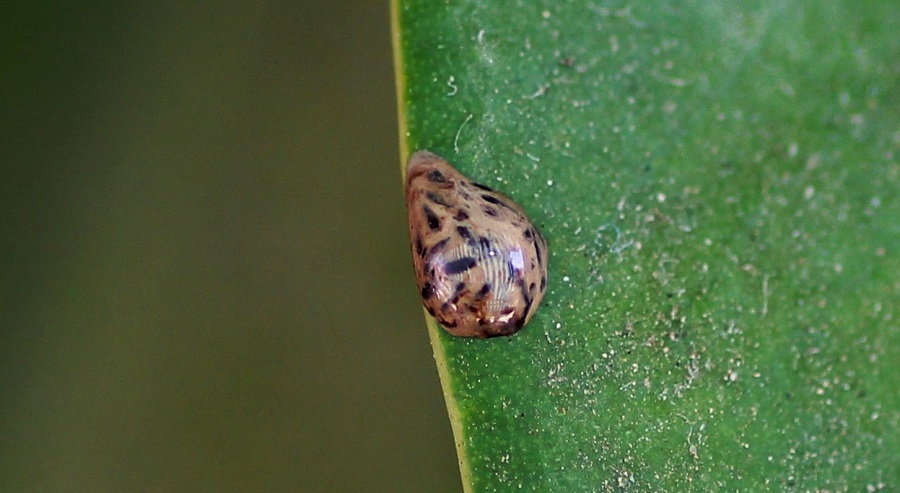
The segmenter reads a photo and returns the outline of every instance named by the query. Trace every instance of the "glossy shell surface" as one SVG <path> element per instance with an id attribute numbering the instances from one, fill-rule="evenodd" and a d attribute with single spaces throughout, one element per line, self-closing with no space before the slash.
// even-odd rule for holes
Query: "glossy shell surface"
<path id="1" fill-rule="evenodd" d="M 407 168 L 406 195 L 411 243 L 417 283 L 426 309 L 448 332 L 456 336 L 481 338 L 510 335 L 521 329 L 533 316 L 543 298 L 547 283 L 547 242 L 521 208 L 504 195 L 465 177 L 442 158 L 427 151 L 417 151 L 410 158 Z"/>

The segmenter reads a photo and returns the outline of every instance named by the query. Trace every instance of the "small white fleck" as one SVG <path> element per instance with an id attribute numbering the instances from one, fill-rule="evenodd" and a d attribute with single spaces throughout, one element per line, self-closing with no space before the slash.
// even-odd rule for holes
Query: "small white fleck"
<path id="1" fill-rule="evenodd" d="M 570 277 L 568 276 L 564 276 L 562 279 L 563 282 L 568 282 L 570 281 Z"/>
<path id="2" fill-rule="evenodd" d="M 551 17 L 551 14 L 549 10 L 543 10 L 541 16 L 546 19 Z"/>
<path id="3" fill-rule="evenodd" d="M 724 379 L 727 382 L 736 382 L 738 379 L 738 373 L 733 369 L 729 369 Z"/>
<path id="4" fill-rule="evenodd" d="M 797 155 L 799 151 L 799 146 L 795 143 L 791 143 L 788 150 L 788 155 L 789 157 L 793 157 Z"/>
<path id="5" fill-rule="evenodd" d="M 548 187 L 551 186 L 553 186 L 554 182 L 553 180 L 547 180 L 547 182 L 546 182 Z"/>
<path id="6" fill-rule="evenodd" d="M 814 195 L 815 194 L 815 190 L 813 186 L 807 186 L 804 191 L 804 197 L 806 200 L 810 200 Z"/>
<path id="7" fill-rule="evenodd" d="M 666 198 L 666 195 L 663 193 L 657 193 L 657 197 L 656 197 L 658 202 L 665 202 Z"/>

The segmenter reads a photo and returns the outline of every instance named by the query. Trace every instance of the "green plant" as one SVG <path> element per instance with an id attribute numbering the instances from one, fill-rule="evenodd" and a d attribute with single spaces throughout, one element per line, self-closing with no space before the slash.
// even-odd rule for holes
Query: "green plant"
<path id="1" fill-rule="evenodd" d="M 888 2 L 644 2 L 638 3 L 467 1 L 445 3 L 395 0 L 394 13 L 402 155 L 425 148 L 443 155 L 467 175 L 503 191 L 523 206 L 546 235 L 551 248 L 549 293 L 533 321 L 515 337 L 486 340 L 455 339 L 427 320 L 454 430 L 466 491 L 609 491 L 860 490 L 900 486 L 900 333 L 896 311 L 900 304 L 900 170 L 895 157 L 898 127 L 897 8 Z"/>

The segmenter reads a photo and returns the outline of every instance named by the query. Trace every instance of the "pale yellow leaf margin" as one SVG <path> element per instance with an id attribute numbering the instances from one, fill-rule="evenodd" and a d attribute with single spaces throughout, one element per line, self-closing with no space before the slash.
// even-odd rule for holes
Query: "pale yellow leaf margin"
<path id="1" fill-rule="evenodd" d="M 450 384 L 451 378 L 447 364 L 446 352 L 441 339 L 440 328 L 437 323 L 423 308 L 424 313 L 435 360 L 455 441 L 464 493 L 472 493 L 472 484 L 466 445 L 457 401 Z M 406 81 L 403 68 L 404 64 L 402 49 L 402 33 L 399 14 L 399 0 L 391 0 L 391 22 L 398 115 L 399 139 L 402 175 L 405 181 L 406 163 L 410 153 L 408 140 L 409 136 L 406 115 L 406 105 L 405 96 Z"/>

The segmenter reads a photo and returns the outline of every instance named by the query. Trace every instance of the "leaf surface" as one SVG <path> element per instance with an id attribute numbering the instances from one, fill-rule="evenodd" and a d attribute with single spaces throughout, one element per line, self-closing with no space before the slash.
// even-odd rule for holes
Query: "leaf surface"
<path id="1" fill-rule="evenodd" d="M 626 2 L 395 1 L 394 28 L 403 155 L 424 148 L 444 156 L 465 174 L 509 195 L 525 208 L 550 242 L 550 280 L 545 301 L 530 324 L 510 339 L 470 340 L 451 337 L 429 320 L 428 324 L 454 430 L 466 491 L 593 491 L 860 490 L 900 487 L 900 332 L 897 309 L 900 305 L 900 168 L 895 157 L 898 141 L 898 10 L 888 2 Z"/>

